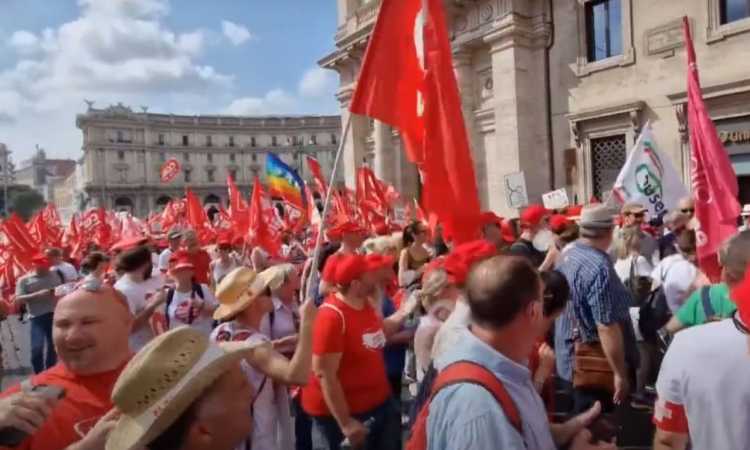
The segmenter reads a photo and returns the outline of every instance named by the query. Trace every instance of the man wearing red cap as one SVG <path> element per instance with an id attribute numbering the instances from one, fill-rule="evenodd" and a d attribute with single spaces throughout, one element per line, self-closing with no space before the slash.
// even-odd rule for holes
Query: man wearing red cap
<path id="1" fill-rule="evenodd" d="M 503 219 L 492 212 L 488 211 L 481 214 L 482 237 L 496 247 L 499 252 L 503 251 L 508 245 L 513 243 L 515 239 L 514 237 L 509 243 L 506 239 L 507 233 L 503 233 Z"/>
<path id="2" fill-rule="evenodd" d="M 209 272 L 211 260 L 210 256 L 205 250 L 201 248 L 197 235 L 194 230 L 188 230 L 183 233 L 183 246 L 194 266 L 194 275 L 196 283 L 209 284 L 210 280 Z"/>
<path id="3" fill-rule="evenodd" d="M 58 274 L 50 270 L 51 263 L 46 256 L 39 254 L 32 258 L 33 270 L 18 280 L 16 287 L 16 301 L 25 305 L 31 319 L 31 362 L 34 373 L 39 373 L 52 366 L 56 363 L 56 354 L 52 339 L 52 329 L 53 313 L 55 306 L 55 288 L 64 282 Z"/>
<path id="4" fill-rule="evenodd" d="M 346 255 L 351 255 L 358 254 L 367 236 L 367 231 L 355 222 L 350 220 L 332 227 L 328 233 L 333 241 L 340 240 L 341 245 L 338 251 L 334 254 L 330 256 L 326 262 L 326 266 L 330 264 L 332 268 L 340 258 Z M 318 268 L 320 269 L 322 276 L 319 289 L 320 294 L 327 294 L 332 292 L 334 283 L 331 279 L 331 272 L 326 272 L 326 267 Z"/>
<path id="5" fill-rule="evenodd" d="M 319 311 L 313 330 L 313 376 L 303 392 L 302 400 L 305 411 L 313 417 L 313 434 L 325 442 L 325 449 L 337 450 L 346 437 L 354 448 L 360 448 L 367 442 L 367 448 L 387 450 L 401 449 L 400 414 L 393 400 L 384 362 L 383 351 L 387 336 L 397 331 L 403 321 L 415 307 L 415 302 L 406 302 L 398 312 L 383 320 L 371 305 L 370 298 L 377 293 L 379 283 L 382 279 L 381 268 L 393 262 L 388 258 L 354 255 L 343 255 L 334 262 L 332 280 L 337 286 L 338 292 L 330 295 Z"/>
<path id="6" fill-rule="evenodd" d="M 545 235 L 551 234 L 547 228 L 547 220 L 549 216 L 549 211 L 542 206 L 534 204 L 527 207 L 521 214 L 520 218 L 521 230 L 522 230 L 520 238 L 510 248 L 510 253 L 514 255 L 525 257 L 531 262 L 533 266 L 538 268 L 544 261 L 545 257 L 546 247 L 543 252 L 536 246 L 547 244 L 551 244 L 551 236 L 549 236 L 548 242 L 539 243 L 534 241 L 537 238 L 544 241 Z"/>

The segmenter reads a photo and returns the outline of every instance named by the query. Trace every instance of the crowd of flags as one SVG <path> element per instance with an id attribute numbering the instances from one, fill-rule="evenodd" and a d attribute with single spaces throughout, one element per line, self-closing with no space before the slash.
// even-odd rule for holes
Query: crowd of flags
<path id="1" fill-rule="evenodd" d="M 349 111 L 379 120 L 396 128 L 403 139 L 406 155 L 418 167 L 422 190 L 420 202 L 402 199 L 394 187 L 377 178 L 368 166 L 357 168 L 355 189 L 339 188 L 332 190 L 329 217 L 322 218 L 317 199 L 325 198 L 328 185 L 319 163 L 314 158 L 305 157 L 313 181 L 308 186 L 294 170 L 274 155 L 268 154 L 266 166 L 267 191 L 256 175 L 249 201 L 244 198 L 231 176 L 227 179 L 228 209 L 221 208 L 212 221 L 198 197 L 188 188 L 184 198 L 170 201 L 163 210 L 143 220 L 99 208 L 76 214 L 67 226 L 62 224 L 56 210 L 50 205 L 39 211 L 27 224 L 14 214 L 0 223 L 0 287 L 5 300 L 11 295 L 17 278 L 30 269 L 30 258 L 42 248 L 50 246 L 68 247 L 72 259 L 80 258 L 90 242 L 105 250 L 122 238 L 152 235 L 156 229 L 163 233 L 175 227 L 190 227 L 196 231 L 202 243 L 210 244 L 223 235 L 250 246 L 261 246 L 272 255 L 278 253 L 284 233 L 289 233 L 302 240 L 310 249 L 324 225 L 354 219 L 374 234 L 384 234 L 398 229 L 411 218 L 425 221 L 433 230 L 440 222 L 445 239 L 457 244 L 477 238 L 481 213 L 471 152 L 463 117 L 442 0 L 384 0 L 366 52 Z M 717 274 L 716 253 L 722 242 L 736 232 L 736 219 L 739 214 L 737 179 L 703 101 L 689 24 L 685 17 L 684 30 L 688 59 L 688 118 L 691 148 L 693 194 L 696 204 L 698 253 L 701 266 L 708 275 Z M 395 213 L 396 205 L 406 209 L 399 218 Z"/>

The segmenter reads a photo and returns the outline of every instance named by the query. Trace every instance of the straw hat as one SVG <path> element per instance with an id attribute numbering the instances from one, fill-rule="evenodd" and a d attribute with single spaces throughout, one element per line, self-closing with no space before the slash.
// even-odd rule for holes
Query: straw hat
<path id="1" fill-rule="evenodd" d="M 107 441 L 106 450 L 130 450 L 144 447 L 168 429 L 205 390 L 242 358 L 243 353 L 255 345 L 245 342 L 232 342 L 219 345 L 210 342 L 205 334 L 197 330 L 184 326 L 168 332 L 156 338 L 133 357 L 121 374 L 114 387 L 112 397 L 113 403 L 122 414 Z"/>
<path id="2" fill-rule="evenodd" d="M 220 304 L 214 313 L 214 320 L 225 320 L 234 316 L 245 309 L 270 286 L 271 282 L 276 282 L 276 271 L 279 269 L 272 268 L 258 274 L 246 267 L 241 267 L 233 270 L 223 278 L 217 287 L 216 292 L 216 297 Z"/>

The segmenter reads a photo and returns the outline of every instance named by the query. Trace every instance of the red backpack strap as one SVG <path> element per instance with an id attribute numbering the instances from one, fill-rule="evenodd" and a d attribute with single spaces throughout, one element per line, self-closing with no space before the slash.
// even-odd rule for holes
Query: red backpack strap
<path id="1" fill-rule="evenodd" d="M 451 364 L 443 369 L 438 375 L 433 385 L 430 400 L 431 401 L 439 391 L 446 387 L 457 384 L 464 383 L 470 383 L 478 385 L 490 392 L 498 403 L 512 426 L 523 436 L 523 431 L 520 413 L 513 400 L 505 388 L 503 384 L 491 371 L 480 365 L 469 361 L 460 361 Z"/>

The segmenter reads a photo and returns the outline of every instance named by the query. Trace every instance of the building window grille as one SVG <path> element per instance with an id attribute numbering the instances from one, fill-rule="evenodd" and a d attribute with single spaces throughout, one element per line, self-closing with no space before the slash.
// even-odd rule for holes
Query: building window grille
<path id="1" fill-rule="evenodd" d="M 605 197 L 609 195 L 619 173 L 626 160 L 627 155 L 626 140 L 626 136 L 623 134 L 612 136 L 592 139 L 590 140 L 592 173 L 593 180 L 593 194 L 599 199 L 603 201 Z"/>

